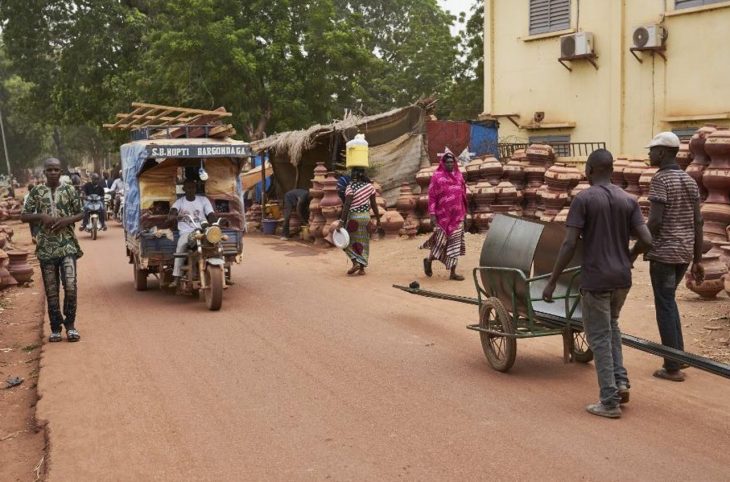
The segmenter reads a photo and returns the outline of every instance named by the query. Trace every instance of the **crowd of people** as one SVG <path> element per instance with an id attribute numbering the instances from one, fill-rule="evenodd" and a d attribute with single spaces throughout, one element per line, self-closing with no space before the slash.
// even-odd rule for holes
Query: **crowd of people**
<path id="1" fill-rule="evenodd" d="M 558 279 L 576 251 L 579 241 L 583 243 L 581 281 L 582 319 L 589 346 L 593 352 L 599 388 L 599 400 L 585 408 L 592 414 L 612 418 L 621 417 L 621 405 L 629 402 L 630 382 L 623 360 L 619 316 L 632 284 L 631 270 L 639 255 L 649 262 L 659 334 L 664 345 L 680 350 L 684 348 L 681 322 L 676 300 L 676 289 L 688 268 L 695 280 L 701 282 L 704 276 L 702 261 L 702 219 L 699 206 L 700 198 L 697 183 L 675 163 L 680 141 L 671 131 L 657 134 L 648 146 L 651 165 L 659 169 L 651 182 L 649 197 L 651 207 L 646 224 L 636 200 L 610 182 L 613 169 L 613 155 L 605 149 L 596 150 L 587 158 L 585 173 L 591 188 L 581 191 L 572 201 L 566 223 L 566 235 L 542 296 L 545 301 L 552 301 Z M 50 342 L 61 341 L 64 326 L 69 342 L 81 339 L 75 324 L 77 290 L 76 263 L 83 254 L 74 233 L 73 224 L 86 218 L 80 196 L 74 184 L 61 182 L 61 162 L 51 158 L 44 162 L 45 184 L 31 185 L 25 199 L 21 220 L 33 226 L 51 326 Z M 467 210 L 466 184 L 454 155 L 448 149 L 441 155 L 428 192 L 428 210 L 434 230 L 420 248 L 430 250 L 423 262 L 424 275 L 433 276 L 433 260 L 441 262 L 449 271 L 451 280 L 461 281 L 465 278 L 456 272 L 459 257 L 466 254 L 464 227 Z M 340 189 L 344 204 L 336 229 L 345 228 L 350 238 L 344 251 L 352 263 L 347 275 L 364 275 L 369 263 L 372 209 L 379 229 L 380 218 L 375 189 L 364 168 L 357 167 L 347 176 L 341 176 Z M 207 218 L 215 215 L 208 199 L 197 195 L 193 181 L 184 183 L 184 194 L 169 211 L 181 231 L 188 229 L 178 214 L 199 211 Z M 305 189 L 288 192 L 284 199 L 285 220 L 283 238 L 289 237 L 289 221 L 294 211 L 306 220 L 309 194 Z M 87 195 L 123 188 L 121 176 L 114 180 L 94 174 L 82 190 Z M 662 367 L 654 372 L 654 377 L 677 382 L 685 380 L 683 366 L 666 358 Z M 183 264 L 176 259 L 174 276 L 179 276 Z M 64 288 L 63 308 L 60 302 L 60 285 Z"/>

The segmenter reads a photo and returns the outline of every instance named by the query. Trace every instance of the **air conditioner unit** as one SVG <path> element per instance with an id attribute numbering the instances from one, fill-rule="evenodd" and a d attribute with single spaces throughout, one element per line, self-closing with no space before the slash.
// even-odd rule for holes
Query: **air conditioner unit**
<path id="1" fill-rule="evenodd" d="M 594 53 L 593 44 L 593 34 L 590 32 L 580 32 L 560 37 L 561 54 L 561 58 L 568 59 L 584 55 L 590 55 Z"/>
<path id="2" fill-rule="evenodd" d="M 666 29 L 659 25 L 647 25 L 636 28 L 633 33 L 633 42 L 635 48 L 640 49 L 658 48 L 663 47 L 668 35 Z"/>

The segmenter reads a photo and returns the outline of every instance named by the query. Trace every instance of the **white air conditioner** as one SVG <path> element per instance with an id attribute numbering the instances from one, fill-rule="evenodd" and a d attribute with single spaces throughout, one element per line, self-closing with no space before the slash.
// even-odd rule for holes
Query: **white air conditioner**
<path id="1" fill-rule="evenodd" d="M 561 58 L 568 59 L 585 55 L 591 55 L 594 53 L 593 42 L 593 34 L 590 32 L 578 32 L 573 34 L 562 36 L 560 38 Z"/>
<path id="2" fill-rule="evenodd" d="M 636 28 L 633 33 L 633 43 L 635 48 L 640 49 L 659 48 L 663 47 L 668 35 L 666 29 L 659 25 L 647 25 Z"/>

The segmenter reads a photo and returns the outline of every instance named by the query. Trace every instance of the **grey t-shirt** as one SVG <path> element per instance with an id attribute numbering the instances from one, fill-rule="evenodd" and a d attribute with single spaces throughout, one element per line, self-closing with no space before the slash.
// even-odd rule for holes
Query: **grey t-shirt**
<path id="1" fill-rule="evenodd" d="M 644 221 L 637 201 L 628 195 L 619 187 L 612 185 L 594 185 L 578 194 L 571 204 L 565 226 L 580 229 L 583 242 L 583 259 L 581 277 L 581 288 L 588 291 L 609 291 L 631 287 L 631 267 L 629 247 L 629 241 L 632 228 L 643 225 Z"/>

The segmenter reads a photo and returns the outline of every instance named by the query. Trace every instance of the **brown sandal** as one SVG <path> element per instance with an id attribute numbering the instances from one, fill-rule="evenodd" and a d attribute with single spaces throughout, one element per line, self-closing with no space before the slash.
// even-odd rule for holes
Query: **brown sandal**
<path id="1" fill-rule="evenodd" d="M 354 264 L 347 272 L 348 275 L 354 275 L 360 268 L 360 266 L 358 264 Z"/>
<path id="2" fill-rule="evenodd" d="M 655 371 L 653 374 L 654 377 L 676 382 L 683 382 L 685 379 L 685 374 L 678 370 L 671 372 L 666 370 L 664 367 L 660 369 Z"/>

